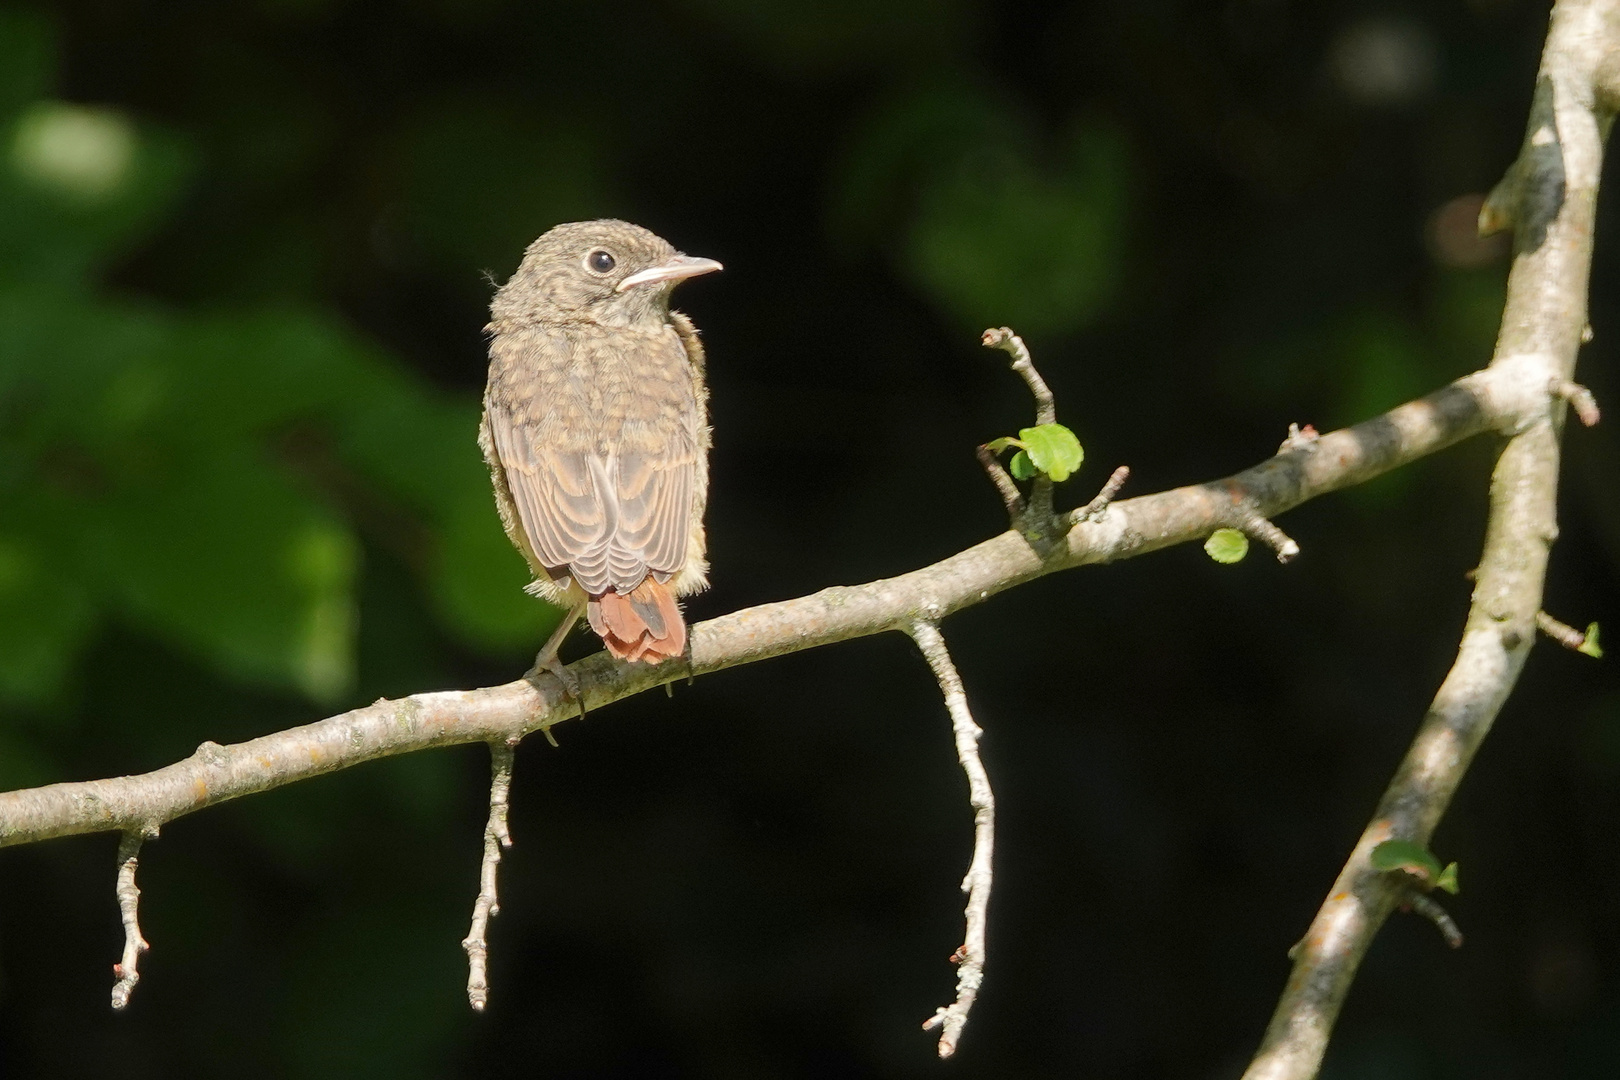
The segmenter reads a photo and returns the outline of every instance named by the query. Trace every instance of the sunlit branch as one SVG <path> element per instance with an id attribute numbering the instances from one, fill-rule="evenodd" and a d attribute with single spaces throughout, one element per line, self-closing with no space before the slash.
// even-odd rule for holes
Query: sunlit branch
<path id="1" fill-rule="evenodd" d="M 490 742 L 491 764 L 491 781 L 488 818 L 484 832 L 479 884 L 469 933 L 462 943 L 469 960 L 468 1001 L 474 1010 L 482 1012 L 487 1005 L 489 988 L 487 931 L 490 918 L 499 913 L 497 873 L 503 850 L 512 844 L 508 823 L 508 804 L 514 764 L 516 740 L 499 740 Z"/>
<path id="2" fill-rule="evenodd" d="M 138 963 L 140 956 L 150 948 L 140 929 L 138 915 L 140 890 L 136 882 L 138 859 L 144 836 L 141 831 L 133 830 L 121 835 L 117 854 L 118 868 L 115 890 L 125 937 L 121 960 L 113 966 L 116 981 L 111 993 L 112 1009 L 122 1010 L 126 1007 L 139 980 Z"/>
<path id="3" fill-rule="evenodd" d="M 1246 1080 L 1305 1080 L 1316 1075 L 1340 1009 L 1374 935 L 1401 898 L 1401 887 L 1371 864 L 1371 851 L 1390 838 L 1426 844 L 1514 684 L 1535 637 L 1549 550 L 1557 534 L 1556 497 L 1562 415 L 1580 344 L 1587 335 L 1586 304 L 1602 146 L 1612 119 L 1612 98 L 1602 83 L 1620 49 L 1620 0 L 1562 0 L 1555 6 L 1523 148 L 1481 213 L 1481 229 L 1514 227 L 1515 251 L 1501 331 L 1487 375 L 1497 374 L 1502 392 L 1519 397 L 1518 416 L 1493 470 L 1484 549 L 1458 654 L 1372 818 L 1295 953 L 1293 970 Z"/>
<path id="4" fill-rule="evenodd" d="M 925 1030 L 941 1029 L 937 1052 L 941 1058 L 953 1056 L 982 982 L 985 962 L 988 909 L 993 883 L 994 796 L 979 753 L 978 740 L 983 733 L 971 715 L 962 683 L 940 630 L 934 623 L 920 620 L 909 631 L 937 679 L 951 721 L 958 758 L 969 782 L 969 803 L 974 810 L 974 843 L 970 864 L 961 886 L 966 895 L 964 943 L 952 958 L 958 965 L 957 993 L 953 1004 L 940 1008 L 923 1024 Z"/>

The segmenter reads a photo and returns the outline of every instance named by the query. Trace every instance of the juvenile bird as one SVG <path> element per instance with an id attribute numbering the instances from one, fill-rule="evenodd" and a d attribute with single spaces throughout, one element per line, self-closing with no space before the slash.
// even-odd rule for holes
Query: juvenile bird
<path id="1" fill-rule="evenodd" d="M 529 246 L 519 267 L 491 301 L 490 364 L 480 436 L 504 530 L 533 570 L 530 592 L 565 608 L 566 614 L 538 655 L 534 670 L 551 670 L 573 689 L 556 658 L 559 646 L 582 612 L 614 657 L 653 663 L 685 653 L 686 628 L 676 597 L 707 588 L 704 526 L 709 438 L 703 350 L 691 320 L 669 308 L 670 293 L 680 280 L 722 269 L 715 260 L 686 256 L 646 229 L 619 220 L 559 224 Z"/>

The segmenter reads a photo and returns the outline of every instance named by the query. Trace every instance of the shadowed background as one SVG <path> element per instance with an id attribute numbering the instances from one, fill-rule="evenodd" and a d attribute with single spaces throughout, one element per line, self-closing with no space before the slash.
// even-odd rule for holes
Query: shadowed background
<path id="1" fill-rule="evenodd" d="M 0 7 L 0 788 L 139 771 L 379 697 L 505 681 L 521 673 L 554 616 L 522 594 L 524 567 L 501 534 L 475 441 L 488 297 L 533 237 L 559 220 L 623 216 L 728 269 L 678 293 L 708 343 L 716 436 L 709 526 L 715 588 L 687 605 L 693 618 L 922 566 L 1005 527 L 970 448 L 1031 422 L 1027 392 L 977 334 L 1006 323 L 1023 333 L 1089 459 L 1059 500 L 1080 503 L 1122 462 L 1134 494 L 1223 475 L 1272 453 L 1292 420 L 1325 429 L 1365 417 L 1485 363 L 1500 311 L 1507 253 L 1473 239 L 1474 213 L 1520 143 L 1548 6 L 1527 1 L 996 3 L 967 0 L 768 0 L 100 3 Z M 1193 546 L 1039 581 L 953 618 L 945 627 L 981 724 L 1000 811 L 988 981 L 956 1062 L 942 1067 L 919 1023 L 951 997 L 971 821 L 944 711 L 924 664 L 898 635 L 790 657 L 622 703 L 520 749 L 487 1016 L 466 1009 L 462 950 L 485 817 L 486 753 L 469 747 L 379 762 L 174 822 L 142 856 L 144 978 L 125 1016 L 105 1004 L 119 945 L 111 835 L 0 851 L 0 1075 L 168 1077 L 1235 1077 L 1257 1042 L 1303 932 L 1452 658 L 1479 546 L 1490 446 L 1482 440 L 1283 518 L 1304 555 L 1218 567 Z M 1421 920 L 1397 915 L 1373 946 L 1323 1073 L 1327 1078 L 1607 1077 L 1620 1068 L 1620 679 L 1604 664 L 1542 645 L 1434 843 L 1461 866 L 1460 953 Z M 1620 626 L 1620 440 L 1611 423 L 1571 431 L 1547 606 L 1566 621 Z M 1614 406 L 1618 219 L 1603 213 L 1583 379 Z"/>

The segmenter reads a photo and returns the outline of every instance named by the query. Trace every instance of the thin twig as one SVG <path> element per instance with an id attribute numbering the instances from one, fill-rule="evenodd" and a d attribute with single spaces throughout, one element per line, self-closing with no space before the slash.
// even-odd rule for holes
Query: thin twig
<path id="1" fill-rule="evenodd" d="M 490 743 L 492 776 L 479 882 L 469 934 L 461 943 L 469 958 L 468 999 L 473 1010 L 482 1012 L 487 1004 L 489 991 L 487 968 L 488 951 L 487 930 L 489 919 L 499 913 L 497 886 L 497 870 L 502 850 L 512 845 L 508 824 L 508 804 L 515 754 L 516 740 L 497 740 Z"/>
<path id="2" fill-rule="evenodd" d="M 1483 229 L 1511 222 L 1515 230 L 1515 254 L 1497 346 L 1489 370 L 1502 378 L 1500 391 L 1519 400 L 1519 422 L 1502 429 L 1509 436 L 1493 471 L 1484 548 L 1458 653 L 1395 776 L 1296 952 L 1293 970 L 1245 1080 L 1305 1080 L 1316 1075 L 1339 1011 L 1378 929 L 1402 898 L 1403 889 L 1370 862 L 1377 844 L 1395 837 L 1426 845 L 1519 675 L 1535 633 L 1550 545 L 1557 534 L 1556 503 L 1560 431 L 1549 388 L 1571 379 L 1587 319 L 1586 304 L 1603 141 L 1613 116 L 1595 76 L 1620 47 L 1620 0 L 1561 0 L 1555 5 L 1522 151 L 1481 212 Z"/>
<path id="3" fill-rule="evenodd" d="M 987 347 L 1000 349 L 1007 352 L 1012 358 L 1010 365 L 1026 382 L 1035 400 L 1036 406 L 1036 425 L 1056 423 L 1055 403 L 1052 393 L 1034 366 L 1027 348 L 1022 339 L 1008 327 L 986 329 L 982 336 L 982 344 Z"/>
<path id="4" fill-rule="evenodd" d="M 1458 925 L 1449 913 L 1433 898 L 1420 892 L 1413 891 L 1406 897 L 1404 904 L 1414 912 L 1431 921 L 1441 933 L 1449 947 L 1453 949 L 1461 948 L 1464 943 L 1464 937 Z"/>
<path id="5" fill-rule="evenodd" d="M 982 444 L 976 448 L 975 454 L 981 465 L 1001 496 L 1009 516 L 1009 520 L 1015 528 L 1025 512 L 1025 505 L 1023 497 L 1010 475 L 987 445 Z"/>
<path id="6" fill-rule="evenodd" d="M 1130 476 L 1130 467 L 1122 465 L 1116 468 L 1094 498 L 1083 507 L 1073 512 L 1072 522 L 1097 521 L 1106 511 Z"/>
<path id="7" fill-rule="evenodd" d="M 1034 398 L 1036 407 L 1036 426 L 1056 423 L 1055 400 L 1049 388 L 1033 364 L 1029 351 L 1021 338 L 1008 327 L 985 329 L 981 339 L 984 346 L 1003 350 L 1011 356 L 1010 367 L 1025 380 Z M 1022 516 L 1023 527 L 1028 531 L 1033 531 L 1037 540 L 1045 539 L 1048 525 L 1053 521 L 1053 486 L 1049 477 L 1039 473 L 1032 481 L 1030 494 Z"/>
<path id="8" fill-rule="evenodd" d="M 964 943 L 951 959 L 958 963 L 957 996 L 952 1005 L 941 1008 L 923 1024 L 925 1030 L 942 1027 L 937 1050 L 942 1059 L 953 1055 L 984 977 L 987 916 L 993 880 L 994 796 L 979 754 L 978 741 L 982 732 L 971 716 L 962 683 L 937 624 L 921 619 L 911 626 L 910 633 L 936 677 L 952 722 L 958 758 L 967 777 L 975 821 L 973 855 L 961 887 L 967 895 L 965 912 L 966 928 Z"/>
<path id="9" fill-rule="evenodd" d="M 1273 549 L 1278 562 L 1285 563 L 1297 556 L 1300 550 L 1299 545 L 1271 521 L 1258 513 L 1249 513 L 1244 516 L 1239 525 L 1242 531 L 1251 537 L 1264 543 Z"/>
<path id="10" fill-rule="evenodd" d="M 1594 396 L 1588 388 L 1569 379 L 1553 379 L 1552 384 L 1552 391 L 1571 406 L 1584 427 L 1595 427 L 1601 421 L 1601 412 Z"/>
<path id="11" fill-rule="evenodd" d="M 1536 626 L 1545 635 L 1562 646 L 1573 651 L 1583 652 L 1588 650 L 1588 634 L 1555 618 L 1544 611 L 1537 611 L 1536 616 Z"/>
<path id="12" fill-rule="evenodd" d="M 117 854 L 118 866 L 115 894 L 120 910 L 125 939 L 121 960 L 113 966 L 116 981 L 111 993 L 111 1006 L 116 1011 L 126 1008 L 139 978 L 138 965 L 139 957 L 150 948 L 141 931 L 138 918 L 139 890 L 136 881 L 138 858 L 144 839 L 143 831 L 131 830 L 121 836 Z"/>

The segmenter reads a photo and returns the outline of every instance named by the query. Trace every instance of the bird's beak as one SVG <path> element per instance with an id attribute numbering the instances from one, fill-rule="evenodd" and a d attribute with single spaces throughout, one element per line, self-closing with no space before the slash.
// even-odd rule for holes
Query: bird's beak
<path id="1" fill-rule="evenodd" d="M 682 280 L 692 277 L 719 271 L 723 268 L 721 263 L 711 259 L 681 255 L 677 255 L 663 263 L 628 276 L 617 285 L 616 291 L 621 292 L 638 285 Z"/>

